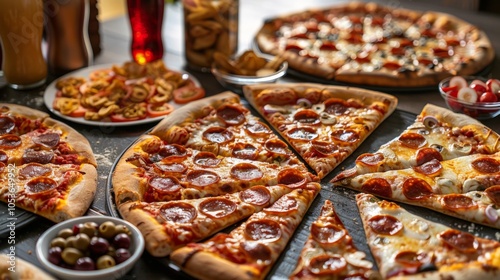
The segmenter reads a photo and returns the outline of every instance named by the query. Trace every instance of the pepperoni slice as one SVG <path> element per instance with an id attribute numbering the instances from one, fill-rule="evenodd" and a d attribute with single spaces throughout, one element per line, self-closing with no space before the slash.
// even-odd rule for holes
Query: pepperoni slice
<path id="1" fill-rule="evenodd" d="M 431 160 L 426 162 L 418 166 L 412 168 L 417 172 L 428 176 L 434 175 L 437 175 L 443 168 L 441 162 L 437 159 L 433 159 Z"/>
<path id="2" fill-rule="evenodd" d="M 288 131 L 287 134 L 291 139 L 309 141 L 314 139 L 318 137 L 319 136 L 315 129 L 310 127 L 297 127 Z"/>
<path id="3" fill-rule="evenodd" d="M 13 131 L 15 127 L 15 121 L 11 118 L 7 116 L 3 116 L 1 117 L 0 118 L 0 135 L 7 134 Z"/>
<path id="4" fill-rule="evenodd" d="M 311 226 L 311 233 L 313 238 L 318 242 L 324 244 L 333 244 L 343 239 L 343 238 L 346 234 L 346 231 L 344 229 L 337 226 L 333 224 L 330 224 L 323 226 L 317 223 L 313 223 Z"/>
<path id="5" fill-rule="evenodd" d="M 366 153 L 361 155 L 356 159 L 356 163 L 361 163 L 368 166 L 375 166 L 381 164 L 384 160 L 385 158 L 383 154 L 381 153 L 377 153 L 373 154 L 369 153 Z"/>
<path id="6" fill-rule="evenodd" d="M 240 242 L 240 247 L 246 254 L 247 255 L 254 260 L 259 261 L 265 262 L 269 262 L 273 259 L 271 258 L 272 254 L 271 249 L 267 246 L 261 243 L 253 242 L 242 242 L 241 244 Z"/>
<path id="7" fill-rule="evenodd" d="M 279 185 L 280 184 L 284 184 L 291 188 L 295 188 L 302 187 L 307 181 L 306 177 L 302 174 L 302 172 L 296 169 L 291 168 L 280 171 L 277 176 Z"/>
<path id="8" fill-rule="evenodd" d="M 345 100 L 337 98 L 330 98 L 324 102 L 325 106 L 325 110 L 324 111 L 330 114 L 338 115 L 342 115 L 345 114 L 349 106 Z"/>
<path id="9" fill-rule="evenodd" d="M 18 147 L 22 144 L 22 141 L 20 137 L 16 135 L 10 134 L 5 134 L 1 136 L 0 137 L 0 148 L 7 149 L 12 149 Z"/>
<path id="10" fill-rule="evenodd" d="M 406 197 L 411 200 L 418 200 L 423 199 L 433 194 L 433 192 L 432 188 L 425 180 L 417 178 L 409 178 L 404 181 L 402 191 L 405 196 Z"/>
<path id="11" fill-rule="evenodd" d="M 280 238 L 282 234 L 282 231 L 279 224 L 273 220 L 261 219 L 263 220 L 252 221 L 246 224 L 244 231 L 248 239 L 257 241 L 270 240 L 276 240 Z"/>
<path id="12" fill-rule="evenodd" d="M 23 167 L 19 170 L 18 175 L 23 177 L 26 178 L 30 178 L 48 175 L 52 170 L 49 166 L 44 165 L 37 163 L 30 163 Z"/>
<path id="13" fill-rule="evenodd" d="M 371 193 L 380 196 L 388 198 L 392 198 L 392 189 L 390 184 L 386 179 L 382 178 L 371 178 L 363 183 L 361 187 L 361 191 Z"/>
<path id="14" fill-rule="evenodd" d="M 356 131 L 348 129 L 344 130 L 334 130 L 331 134 L 332 137 L 337 140 L 342 142 L 353 143 L 357 142 L 359 139 L 359 135 Z"/>
<path id="15" fill-rule="evenodd" d="M 453 209 L 466 209 L 473 208 L 477 207 L 476 203 L 469 197 L 461 194 L 449 194 L 442 197 L 442 202 L 446 208 Z"/>
<path id="16" fill-rule="evenodd" d="M 495 205 L 499 206 L 500 204 L 500 185 L 496 185 L 490 187 L 485 190 L 485 193 Z"/>
<path id="17" fill-rule="evenodd" d="M 478 251 L 479 243 L 473 235 L 468 233 L 453 229 L 449 229 L 439 234 L 439 237 L 447 244 L 453 248 L 461 252 L 468 253 L 474 253 Z"/>
<path id="18" fill-rule="evenodd" d="M 268 126 L 263 123 L 259 121 L 254 121 L 256 122 L 246 123 L 244 125 L 244 129 L 250 133 L 250 134 L 258 136 L 262 136 L 267 135 L 272 133 Z"/>
<path id="19" fill-rule="evenodd" d="M 172 163 L 157 162 L 153 164 L 153 168 L 161 173 L 169 174 L 167 173 L 183 173 L 187 170 L 187 166 L 181 163 L 172 162 Z"/>
<path id="20" fill-rule="evenodd" d="M 54 153 L 53 151 L 41 150 L 31 150 L 31 149 L 25 151 L 22 157 L 24 163 L 28 163 L 32 162 L 36 163 L 45 164 L 50 163 L 54 157 Z"/>
<path id="21" fill-rule="evenodd" d="M 60 136 L 58 133 L 52 132 L 48 132 L 50 133 L 46 133 L 34 136 L 32 139 L 34 143 L 45 146 L 51 148 L 52 148 L 58 145 L 60 141 Z"/>
<path id="22" fill-rule="evenodd" d="M 287 155 L 288 149 L 288 147 L 286 143 L 281 140 L 277 139 L 270 139 L 266 141 L 264 145 L 265 149 L 270 152 L 283 155 Z"/>
<path id="23" fill-rule="evenodd" d="M 403 229 L 403 225 L 401 221 L 399 221 L 396 217 L 389 215 L 376 215 L 368 220 L 368 224 L 373 231 L 379 234 L 391 235 L 395 235 Z"/>
<path id="24" fill-rule="evenodd" d="M 300 123 L 314 125 L 319 123 L 320 121 L 319 116 L 320 115 L 313 110 L 309 109 L 304 109 L 295 113 L 294 118 L 294 120 Z"/>
<path id="25" fill-rule="evenodd" d="M 434 160 L 434 159 L 442 162 L 443 158 L 440 152 L 433 148 L 425 147 L 426 148 L 419 149 L 416 156 L 416 161 L 417 165 L 421 165 L 427 162 Z"/>
<path id="26" fill-rule="evenodd" d="M 426 138 L 421 135 L 417 133 L 415 133 L 409 132 L 402 135 L 398 139 L 401 144 L 409 148 L 417 149 L 421 147 L 426 143 Z"/>
<path id="27" fill-rule="evenodd" d="M 223 198 L 208 198 L 200 203 L 199 208 L 202 213 L 212 218 L 217 219 L 223 218 L 229 215 L 235 211 L 237 207 L 235 203 L 229 199 Z"/>
<path id="28" fill-rule="evenodd" d="M 213 143 L 220 143 L 218 144 L 225 143 L 231 141 L 234 137 L 232 133 L 224 128 L 222 127 L 210 127 L 203 132 L 203 137 L 204 139 Z"/>
<path id="29" fill-rule="evenodd" d="M 257 180 L 262 178 L 264 174 L 262 172 L 258 167 L 252 164 L 248 163 L 239 163 L 232 167 L 230 172 L 231 176 L 235 179 L 247 181 L 253 180 Z"/>
<path id="30" fill-rule="evenodd" d="M 347 263 L 343 257 L 335 255 L 335 256 L 325 254 L 325 255 L 316 256 L 310 260 L 309 268 L 312 273 L 318 275 L 336 275 L 347 268 Z"/>
<path id="31" fill-rule="evenodd" d="M 230 125 L 237 125 L 242 124 L 245 120 L 246 119 L 244 113 L 241 109 L 241 108 L 233 106 L 234 105 L 224 105 L 217 109 L 217 116 L 224 121 L 225 124 Z"/>
<path id="32" fill-rule="evenodd" d="M 495 173 L 500 171 L 500 164 L 498 160 L 491 158 L 483 157 L 485 158 L 479 158 L 475 160 L 471 163 L 472 167 L 477 171 L 483 173 Z"/>
<path id="33" fill-rule="evenodd" d="M 256 159 L 258 155 L 258 151 L 257 148 L 252 145 L 248 143 L 244 143 L 238 142 L 240 143 L 237 143 L 233 146 L 232 155 L 233 156 L 237 158 L 244 159 L 252 159 L 250 160 Z"/>
<path id="34" fill-rule="evenodd" d="M 187 175 L 187 181 L 193 185 L 200 187 L 204 187 L 218 182 L 220 178 L 215 172 L 204 170 L 192 170 L 194 171 L 190 171 Z"/>
<path id="35" fill-rule="evenodd" d="M 27 194 L 33 196 L 49 194 L 50 193 L 57 188 L 57 184 L 53 179 L 46 177 L 37 177 L 33 179 L 26 183 L 25 190 Z"/>
<path id="36" fill-rule="evenodd" d="M 7 163 L 8 159 L 8 157 L 6 153 L 4 151 L 0 151 L 0 162 L 5 163 Z"/>
<path id="37" fill-rule="evenodd" d="M 292 197 L 286 196 L 284 196 L 274 203 L 269 207 L 264 209 L 264 211 L 268 213 L 279 214 L 285 214 L 290 213 L 297 210 L 299 206 L 297 200 Z"/>
<path id="38" fill-rule="evenodd" d="M 169 144 L 162 146 L 158 152 L 159 157 L 160 156 L 161 160 L 166 159 L 171 160 L 175 160 L 183 158 L 187 156 L 187 149 L 183 146 L 176 144 Z"/>
<path id="39" fill-rule="evenodd" d="M 154 191 L 160 194 L 172 193 L 173 192 L 179 191 L 182 187 L 180 183 L 177 178 L 169 176 L 167 177 L 153 177 L 149 179 L 148 184 Z"/>
<path id="40" fill-rule="evenodd" d="M 190 204 L 182 202 L 172 202 L 174 203 L 169 203 L 162 206 L 159 212 L 161 216 L 167 221 L 177 223 L 191 223 L 197 216 L 197 211 L 195 207 Z"/>
<path id="41" fill-rule="evenodd" d="M 325 141 L 313 140 L 311 143 L 313 149 L 322 155 L 327 156 L 333 154 L 337 151 L 338 151 L 338 146 L 333 143 L 327 142 Z"/>
<path id="42" fill-rule="evenodd" d="M 425 253 L 417 253 L 413 251 L 401 251 L 395 256 L 395 261 L 405 266 L 418 267 L 424 263 L 428 262 L 428 255 Z"/>
<path id="43" fill-rule="evenodd" d="M 271 200 L 271 194 L 269 190 L 265 187 L 260 185 L 259 186 L 255 186 L 248 189 L 240 193 L 240 198 L 243 202 L 251 204 L 260 206 L 265 205 Z"/>
<path id="44" fill-rule="evenodd" d="M 221 159 L 218 159 L 215 154 L 214 154 L 210 152 L 200 152 L 194 156 L 193 161 L 196 164 L 203 167 L 216 167 L 221 161 Z"/>

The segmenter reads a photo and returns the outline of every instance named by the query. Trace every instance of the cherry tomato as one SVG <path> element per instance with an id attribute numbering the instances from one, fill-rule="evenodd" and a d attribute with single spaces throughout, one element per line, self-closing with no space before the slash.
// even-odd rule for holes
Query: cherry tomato
<path id="1" fill-rule="evenodd" d="M 497 95 L 496 95 L 490 91 L 487 91 L 480 95 L 479 102 L 497 102 L 498 100 L 498 99 Z"/>
<path id="2" fill-rule="evenodd" d="M 203 98 L 205 95 L 205 90 L 199 87 L 195 86 L 185 86 L 174 90 L 173 94 L 174 96 L 174 101 L 179 104 L 183 104 L 199 99 Z"/>
<path id="3" fill-rule="evenodd" d="M 146 116 L 147 115 L 130 118 L 127 118 L 122 115 L 124 114 L 114 114 L 110 115 L 111 122 L 125 122 L 136 121 L 142 119 L 144 119 Z"/>
<path id="4" fill-rule="evenodd" d="M 487 84 L 480 80 L 474 80 L 470 83 L 469 87 L 475 90 L 476 92 L 479 96 L 485 92 L 487 91 Z"/>
<path id="5" fill-rule="evenodd" d="M 464 87 L 467 87 L 468 85 L 467 81 L 463 77 L 459 76 L 455 76 L 450 79 L 449 86 L 456 86 L 458 90 Z"/>
<path id="6" fill-rule="evenodd" d="M 86 112 L 88 111 L 88 110 L 80 105 L 78 108 L 70 113 L 69 116 L 77 118 L 80 117 L 84 117 Z"/>
<path id="7" fill-rule="evenodd" d="M 500 80 L 496 79 L 490 79 L 486 82 L 488 92 L 489 91 L 490 91 L 495 94 L 499 94 L 500 92 Z"/>
<path id="8" fill-rule="evenodd" d="M 174 107 L 171 105 L 167 103 L 160 105 L 148 104 L 147 107 L 147 115 L 150 117 L 156 117 L 166 115 L 170 113 L 174 110 Z"/>
<path id="9" fill-rule="evenodd" d="M 449 94 L 453 91 L 454 92 L 458 92 L 458 87 L 456 86 L 449 86 L 447 87 L 442 87 L 442 91 Z M 456 98 L 456 95 L 455 96 Z"/>

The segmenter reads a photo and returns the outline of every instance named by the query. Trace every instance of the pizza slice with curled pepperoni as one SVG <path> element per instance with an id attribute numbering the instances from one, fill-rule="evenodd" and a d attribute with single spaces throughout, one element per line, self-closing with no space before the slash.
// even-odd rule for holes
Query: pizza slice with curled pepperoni
<path id="1" fill-rule="evenodd" d="M 346 185 L 351 178 L 357 175 L 375 172 L 408 168 L 418 166 L 433 160 L 447 160 L 473 154 L 492 154 L 500 151 L 500 136 L 492 130 L 475 119 L 465 115 L 456 113 L 444 108 L 430 104 L 427 104 L 416 118 L 414 123 L 402 132 L 398 137 L 383 145 L 377 151 L 370 153 L 365 153 L 357 157 L 354 167 L 346 170 L 335 176 L 332 181 L 336 185 Z"/>
<path id="2" fill-rule="evenodd" d="M 461 157 L 445 161 L 432 160 L 421 165 L 412 168 L 359 175 L 351 179 L 347 187 L 396 201 L 407 203 L 427 208 L 468 221 L 486 225 L 500 229 L 500 152 L 492 155 L 478 154 Z"/>
<path id="3" fill-rule="evenodd" d="M 139 228 L 147 240 L 146 249 L 154 256 L 160 257 L 167 256 L 174 250 L 184 246 L 189 243 L 200 241 L 229 226 L 271 205 L 281 197 L 295 189 L 282 185 L 269 186 L 257 185 L 240 192 L 214 197 L 195 199 L 178 200 L 167 202 L 127 202 L 119 206 L 119 210 L 123 218 L 131 222 Z"/>
<path id="4" fill-rule="evenodd" d="M 407 211 L 393 202 L 381 200 L 370 194 L 361 193 L 356 196 L 356 200 L 369 246 L 382 276 L 387 279 L 500 279 L 500 242 L 477 237 L 469 233 L 457 230 L 435 222 L 424 219 Z"/>
<path id="5" fill-rule="evenodd" d="M 365 259 L 366 254 L 356 248 L 350 235 L 337 215 L 332 201 L 326 200 L 316 221 L 312 223 L 310 230 L 310 234 L 300 254 L 295 270 L 290 276 L 289 280 L 310 279 L 377 279 L 381 279 L 380 275 L 373 269 L 373 263 Z"/>
<path id="6" fill-rule="evenodd" d="M 282 252 L 306 213 L 309 207 L 322 187 L 317 183 L 309 183 L 305 187 L 296 189 L 277 200 L 274 204 L 251 216 L 243 223 L 229 233 L 220 233 L 202 243 L 191 243 L 184 247 L 176 250 L 171 255 L 171 260 L 187 273 L 199 279 L 264 279 Z"/>

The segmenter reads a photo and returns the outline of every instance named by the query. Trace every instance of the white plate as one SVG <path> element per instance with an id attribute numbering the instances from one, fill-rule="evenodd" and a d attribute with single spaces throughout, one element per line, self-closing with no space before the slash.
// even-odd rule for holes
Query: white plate
<path id="1" fill-rule="evenodd" d="M 157 122 L 162 119 L 167 115 L 152 118 L 148 117 L 144 119 L 133 121 L 123 122 L 101 121 L 94 121 L 86 120 L 82 117 L 78 117 L 78 118 L 65 115 L 54 109 L 52 105 L 56 95 L 57 90 L 55 86 L 57 81 L 60 79 L 70 77 L 80 77 L 89 80 L 89 76 L 93 71 L 103 69 L 110 69 L 114 65 L 120 65 L 115 63 L 113 64 L 107 64 L 95 65 L 77 70 L 69 73 L 55 80 L 50 84 L 47 87 L 44 93 L 44 103 L 49 110 L 56 115 L 62 118 L 73 122 L 87 125 L 115 127 L 122 126 L 129 126 L 148 123 Z M 183 71 L 169 69 L 187 76 L 196 86 L 201 87 L 201 85 L 197 79 L 191 75 Z M 176 109 L 183 105 L 175 103 L 173 100 L 169 102 Z"/>

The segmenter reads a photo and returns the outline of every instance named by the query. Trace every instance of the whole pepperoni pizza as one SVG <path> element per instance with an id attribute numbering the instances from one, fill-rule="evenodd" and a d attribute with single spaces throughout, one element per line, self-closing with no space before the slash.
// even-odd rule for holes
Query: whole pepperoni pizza
<path id="1" fill-rule="evenodd" d="M 11 204 L 56 222 L 84 215 L 93 200 L 96 191 L 97 181 L 96 161 L 89 142 L 78 132 L 65 124 L 51 118 L 46 113 L 23 106 L 11 104 L 0 104 L 0 200 L 6 203 Z"/>
<path id="2" fill-rule="evenodd" d="M 353 1 L 324 9 L 314 9 L 283 15 L 267 20 L 258 32 L 255 39 L 257 48 L 264 53 L 284 56 L 288 62 L 291 69 L 305 77 L 310 77 L 334 83 L 343 83 L 377 87 L 404 89 L 435 86 L 444 78 L 455 75 L 471 75 L 482 71 L 494 61 L 494 50 L 486 34 L 477 27 L 452 15 L 433 11 L 419 11 L 406 9 L 399 7 L 388 7 L 372 2 L 366 3 Z"/>

